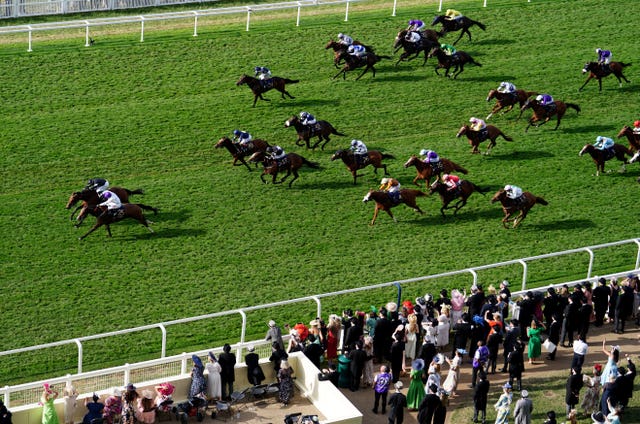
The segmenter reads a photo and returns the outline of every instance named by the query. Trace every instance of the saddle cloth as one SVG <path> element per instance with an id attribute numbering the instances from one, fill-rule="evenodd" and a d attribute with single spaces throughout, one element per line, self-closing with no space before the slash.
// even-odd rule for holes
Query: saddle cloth
<path id="1" fill-rule="evenodd" d="M 437 161 L 439 162 L 431 163 L 430 164 L 431 168 L 433 173 L 436 174 L 442 173 L 444 171 L 444 167 L 441 161 Z"/>
<path id="2" fill-rule="evenodd" d="M 273 78 L 269 78 L 264 80 L 259 80 L 262 88 L 265 90 L 272 89 L 273 87 Z"/>
<path id="3" fill-rule="evenodd" d="M 284 168 L 286 168 L 290 163 L 288 156 L 285 156 L 284 158 L 278 159 L 275 160 L 276 164 L 279 169 Z"/>

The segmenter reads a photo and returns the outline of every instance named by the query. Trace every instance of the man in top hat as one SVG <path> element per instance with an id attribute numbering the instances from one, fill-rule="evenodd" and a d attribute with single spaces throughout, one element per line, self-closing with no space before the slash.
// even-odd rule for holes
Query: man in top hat
<path id="1" fill-rule="evenodd" d="M 270 320 L 268 323 L 269 329 L 266 335 L 265 339 L 266 341 L 277 342 L 281 351 L 285 349 L 281 331 L 280 327 L 277 326 L 275 320 Z"/>
<path id="2" fill-rule="evenodd" d="M 533 405 L 531 400 L 529 399 L 527 390 L 521 390 L 521 397 L 516 403 L 514 410 L 514 418 L 515 424 L 531 424 L 531 414 L 533 409 Z"/>
<path id="3" fill-rule="evenodd" d="M 607 284 L 606 279 L 602 277 L 598 279 L 598 285 L 593 289 L 592 298 L 593 305 L 595 314 L 595 318 L 594 327 L 601 327 L 603 324 L 605 315 L 607 311 L 609 303 L 609 299 L 611 291 Z"/>
<path id="4" fill-rule="evenodd" d="M 557 424 L 555 411 L 551 410 L 553 411 L 548 411 L 546 414 L 547 418 L 544 422 L 543 424 Z"/>
<path id="5" fill-rule="evenodd" d="M 402 381 L 399 381 L 394 384 L 395 392 L 389 397 L 388 404 L 390 406 L 388 418 L 388 424 L 402 424 L 404 416 L 404 410 L 407 406 L 407 401 L 406 397 L 402 392 L 403 385 Z"/>

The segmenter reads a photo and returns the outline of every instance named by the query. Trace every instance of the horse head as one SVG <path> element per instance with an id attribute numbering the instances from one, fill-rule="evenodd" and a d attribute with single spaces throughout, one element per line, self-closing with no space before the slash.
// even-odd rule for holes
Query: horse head
<path id="1" fill-rule="evenodd" d="M 214 147 L 217 148 L 222 148 L 230 145 L 231 141 L 228 137 L 223 137 L 218 140 Z"/>
<path id="2" fill-rule="evenodd" d="M 285 121 L 284 126 L 284 127 L 288 127 L 295 126 L 295 124 L 299 122 L 299 120 L 297 116 L 294 115 Z"/>
<path id="3" fill-rule="evenodd" d="M 585 144 L 579 153 L 579 156 L 583 156 L 584 153 L 591 153 L 594 149 L 593 145 L 589 144 Z"/>
<path id="4" fill-rule="evenodd" d="M 325 46 L 325 49 L 328 49 L 333 48 L 336 43 L 332 38 Z"/>
<path id="5" fill-rule="evenodd" d="M 371 196 L 374 191 L 375 190 L 369 190 L 369 191 L 364 197 L 362 201 L 365 203 L 371 200 Z"/>
<path id="6" fill-rule="evenodd" d="M 404 168 L 407 168 L 415 164 L 418 159 L 416 155 L 412 155 L 407 161 L 404 165 Z"/>
<path id="7" fill-rule="evenodd" d="M 469 126 L 465 124 L 459 129 L 456 135 L 457 138 L 461 137 L 462 135 L 466 134 L 469 129 Z"/>
<path id="8" fill-rule="evenodd" d="M 236 83 L 237 86 L 239 86 L 243 84 L 247 83 L 248 79 L 251 78 L 247 75 L 245 74 L 244 73 Z"/>
<path id="9" fill-rule="evenodd" d="M 73 192 L 70 196 L 65 208 L 68 209 L 69 209 L 77 203 L 80 199 L 80 192 Z"/>
<path id="10" fill-rule="evenodd" d="M 504 198 L 506 194 L 505 190 L 503 189 L 499 189 L 494 195 L 491 200 L 491 203 L 495 203 L 497 201 L 502 201 Z"/>
<path id="11" fill-rule="evenodd" d="M 594 62 L 586 62 L 582 70 L 582 74 L 584 74 L 592 71 L 593 67 L 593 65 L 596 63 Z"/>
<path id="12" fill-rule="evenodd" d="M 408 32 L 408 30 L 404 29 L 400 31 L 399 31 L 394 41 L 394 43 L 393 48 L 397 49 L 402 46 L 406 36 Z"/>
<path id="13" fill-rule="evenodd" d="M 522 105 L 521 110 L 522 111 L 526 110 L 533 107 L 537 105 L 539 103 L 534 99 L 527 99 L 525 103 Z"/>
<path id="14" fill-rule="evenodd" d="M 446 185 L 442 183 L 438 180 L 436 180 L 430 185 L 429 190 L 429 194 L 438 193 L 439 193 L 443 190 L 442 189 L 446 187 Z"/>
<path id="15" fill-rule="evenodd" d="M 433 20 L 431 24 L 431 26 L 434 26 L 439 23 L 443 21 L 444 15 L 436 15 Z"/>
<path id="16" fill-rule="evenodd" d="M 486 100 L 487 102 L 494 98 L 498 92 L 496 89 L 491 89 L 488 94 L 486 98 Z"/>
<path id="17" fill-rule="evenodd" d="M 617 134 L 617 138 L 620 138 L 627 135 L 633 135 L 633 134 L 630 127 L 626 125 L 620 130 L 621 131 Z"/>
<path id="18" fill-rule="evenodd" d="M 340 149 L 342 150 L 337 150 L 331 157 L 331 161 L 334 161 L 338 159 L 343 159 L 341 158 L 345 157 L 345 152 L 347 151 Z"/>

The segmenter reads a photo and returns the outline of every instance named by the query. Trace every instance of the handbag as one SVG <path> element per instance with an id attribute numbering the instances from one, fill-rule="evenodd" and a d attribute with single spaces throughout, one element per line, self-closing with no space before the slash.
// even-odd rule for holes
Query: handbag
<path id="1" fill-rule="evenodd" d="M 555 351 L 557 346 L 548 339 L 544 341 L 542 345 L 543 345 L 547 352 L 551 353 L 551 352 Z"/>

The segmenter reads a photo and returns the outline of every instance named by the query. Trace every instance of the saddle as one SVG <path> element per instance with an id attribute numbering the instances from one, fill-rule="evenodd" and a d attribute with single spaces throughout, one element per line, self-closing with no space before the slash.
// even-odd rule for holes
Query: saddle
<path id="1" fill-rule="evenodd" d="M 433 173 L 435 174 L 439 174 L 443 172 L 444 172 L 444 167 L 441 160 L 437 162 L 428 164 L 432 167 L 431 168 Z"/>
<path id="2" fill-rule="evenodd" d="M 365 166 L 369 164 L 370 160 L 369 161 L 369 157 L 366 153 L 365 155 L 354 154 L 354 157 L 356 164 L 363 166 Z"/>
<path id="3" fill-rule="evenodd" d="M 555 103 L 555 102 L 548 105 L 544 105 L 543 107 L 548 115 L 555 113 L 557 106 Z"/>
<path id="4" fill-rule="evenodd" d="M 283 158 L 278 159 L 274 159 L 274 161 L 278 169 L 286 168 L 290 163 L 289 157 L 285 155 Z"/>
<path id="5" fill-rule="evenodd" d="M 607 76 L 611 74 L 612 72 L 610 65 L 611 64 L 600 64 L 601 68 L 603 75 L 603 76 Z"/>
<path id="6" fill-rule="evenodd" d="M 113 220 L 117 220 L 125 218 L 125 214 L 124 205 L 119 208 L 110 210 L 107 211 L 108 216 L 110 216 Z"/>
<path id="7" fill-rule="evenodd" d="M 253 151 L 254 147 L 254 146 L 253 142 L 250 141 L 244 145 L 240 144 L 238 144 L 238 153 L 243 154 L 247 154 L 252 151 Z"/>
<path id="8" fill-rule="evenodd" d="M 607 161 L 611 159 L 615 156 L 615 151 L 613 147 L 610 148 L 602 149 L 604 156 L 604 160 Z"/>
<path id="9" fill-rule="evenodd" d="M 265 90 L 272 89 L 273 87 L 273 78 L 269 78 L 264 80 L 259 80 L 261 87 Z"/>
<path id="10" fill-rule="evenodd" d="M 312 137 L 320 131 L 321 131 L 321 127 L 318 121 L 317 123 L 308 126 L 309 130 L 309 136 Z"/>
<path id="11" fill-rule="evenodd" d="M 480 142 L 485 141 L 488 137 L 488 129 L 486 128 L 483 129 L 475 132 L 478 134 L 478 139 Z"/>
<path id="12" fill-rule="evenodd" d="M 393 205 L 398 205 L 401 201 L 401 194 L 398 190 L 398 192 L 387 192 L 388 196 L 391 201 Z"/>

